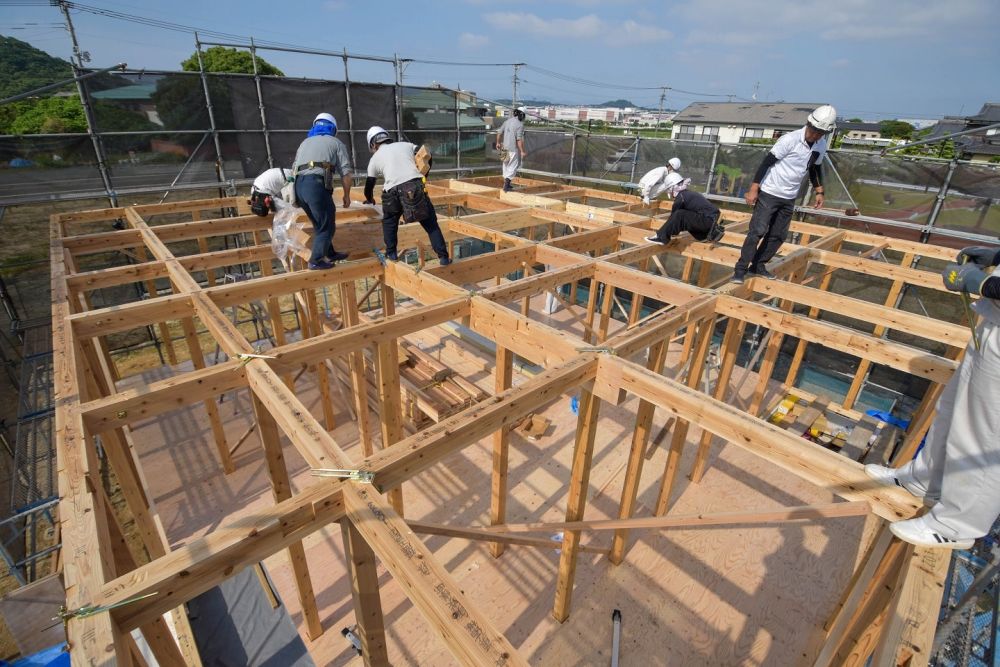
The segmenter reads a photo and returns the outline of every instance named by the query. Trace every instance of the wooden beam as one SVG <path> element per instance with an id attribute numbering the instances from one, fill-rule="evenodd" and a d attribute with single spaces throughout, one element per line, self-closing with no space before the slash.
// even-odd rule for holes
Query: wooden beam
<path id="1" fill-rule="evenodd" d="M 155 298 L 149 300 L 108 307 L 68 316 L 66 321 L 72 326 L 75 337 L 81 340 L 139 328 L 169 320 L 176 320 L 192 316 L 193 310 L 189 294 L 174 294 Z"/>
<path id="2" fill-rule="evenodd" d="M 397 339 L 390 339 L 378 343 L 376 347 L 377 353 L 377 376 L 380 407 L 380 420 L 383 450 L 387 449 L 403 438 L 398 351 Z M 383 308 L 387 317 L 393 316 L 395 307 L 395 298 L 392 288 L 383 282 L 382 290 Z M 389 494 L 390 501 L 395 511 L 402 515 L 403 511 L 402 487 L 396 487 Z"/>
<path id="3" fill-rule="evenodd" d="M 482 528 L 469 528 L 407 520 L 407 525 L 416 533 L 436 535 L 486 542 L 493 544 L 527 546 L 550 552 L 554 551 L 558 553 L 561 549 L 561 543 L 548 538 L 528 537 L 492 532 L 488 532 Z M 589 544 L 582 544 L 577 547 L 579 551 L 589 553 L 606 554 L 608 549 Z"/>
<path id="4" fill-rule="evenodd" d="M 389 665 L 375 554 L 353 524 L 347 520 L 341 520 L 341 527 L 345 556 L 348 567 L 356 621 L 358 629 L 356 633 L 361 643 L 361 654 L 366 667 Z"/>
<path id="5" fill-rule="evenodd" d="M 352 389 L 354 393 L 356 422 L 363 453 L 366 457 L 372 455 L 374 450 L 369 413 L 367 390 L 368 386 L 364 354 L 360 349 L 349 353 L 349 364 L 351 371 Z M 345 283 L 340 286 L 341 316 L 345 327 L 349 330 L 360 325 L 355 283 Z"/>
<path id="6" fill-rule="evenodd" d="M 490 524 L 503 524 L 506 520 L 507 487 L 510 431 L 514 424 L 507 423 L 502 425 L 493 433 L 493 466 L 492 470 Z M 494 371 L 495 379 L 495 395 L 500 395 L 511 388 L 513 375 L 513 353 L 501 346 L 497 346 Z M 495 542 L 490 545 L 490 551 L 494 557 L 499 557 L 504 552 L 504 543 Z"/>
<path id="7" fill-rule="evenodd" d="M 623 359 L 602 355 L 599 360 L 598 378 L 595 383 L 620 388 L 652 402 L 677 418 L 696 421 L 699 425 L 718 436 L 848 500 L 865 500 L 871 503 L 874 513 L 890 520 L 910 518 L 923 504 L 902 489 L 874 486 L 863 470 L 863 466 L 824 448 L 795 436 L 772 424 L 750 416 L 725 403 L 715 400 L 665 377 L 656 375 L 637 365 Z"/>

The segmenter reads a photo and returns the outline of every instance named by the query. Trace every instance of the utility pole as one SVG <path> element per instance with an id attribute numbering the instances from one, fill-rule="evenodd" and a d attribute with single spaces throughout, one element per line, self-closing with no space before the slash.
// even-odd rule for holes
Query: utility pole
<path id="1" fill-rule="evenodd" d="M 519 79 L 518 75 L 520 66 L 523 64 L 513 64 L 513 89 L 511 102 L 511 106 L 512 110 L 517 107 L 517 91 Z"/>
<path id="2" fill-rule="evenodd" d="M 656 124 L 656 133 L 658 137 L 658 131 L 659 131 L 663 113 L 666 94 L 668 87 L 661 87 L 661 94 L 659 100 L 659 107 Z"/>
<path id="3" fill-rule="evenodd" d="M 757 81 L 754 86 L 754 91 L 752 96 L 752 100 L 755 102 L 757 101 L 757 97 L 760 83 L 761 82 Z"/>
<path id="4" fill-rule="evenodd" d="M 81 79 L 81 71 L 85 63 L 90 61 L 89 53 L 82 51 L 79 46 L 69 11 L 68 3 L 64 0 L 49 0 L 54 5 L 58 5 L 64 17 L 67 30 L 71 38 L 73 53 L 71 64 L 73 71 L 73 75 L 84 112 L 90 138 L 92 143 L 103 184 L 112 206 L 118 207 L 117 197 L 113 189 L 108 168 L 101 143 L 95 129 L 96 125 L 95 118 L 86 89 Z"/>

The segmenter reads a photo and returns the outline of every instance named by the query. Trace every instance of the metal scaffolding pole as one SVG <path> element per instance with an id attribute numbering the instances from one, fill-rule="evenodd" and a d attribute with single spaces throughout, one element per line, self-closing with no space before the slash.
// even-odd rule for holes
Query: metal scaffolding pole
<path id="1" fill-rule="evenodd" d="M 349 139 L 352 161 L 355 166 L 358 164 L 355 141 L 353 119 L 352 99 L 349 73 L 348 56 L 345 48 L 343 54 L 344 77 L 346 104 L 348 128 Z"/>
<path id="2" fill-rule="evenodd" d="M 453 92 L 454 102 L 455 129 L 456 133 L 456 168 L 461 168 L 461 146 L 462 142 L 461 135 L 461 124 L 458 92 Z"/>
<path id="3" fill-rule="evenodd" d="M 941 210 L 949 188 L 950 183 L 958 165 L 957 159 L 952 159 L 949 163 L 949 167 L 944 180 L 939 190 L 925 228 L 921 235 L 920 242 L 927 243 L 931 233 L 931 228 L 934 227 L 938 216 Z"/>
<path id="4" fill-rule="evenodd" d="M 256 48 L 252 35 L 250 38 L 250 48 L 254 79 L 258 101 L 267 158 L 269 168 L 274 168 L 274 164 L 271 147 L 265 107 L 262 95 L 262 91 L 256 53 Z"/>
<path id="5" fill-rule="evenodd" d="M 109 200 L 113 207 L 118 207 L 118 199 L 113 187 L 109 169 L 104 151 L 103 144 L 97 131 L 95 118 L 87 89 L 81 77 L 84 59 L 77 40 L 75 30 L 72 23 L 67 2 L 60 0 L 58 4 L 63 14 L 72 43 L 73 51 L 73 58 L 71 62 L 73 75 L 84 112 L 88 133 L 92 143 L 99 172 Z"/>
<path id="6" fill-rule="evenodd" d="M 395 109 L 397 128 L 397 140 L 403 140 L 402 125 L 402 80 L 403 76 L 402 71 L 402 63 L 396 53 L 393 60 L 395 73 Z"/>
<path id="7" fill-rule="evenodd" d="M 220 184 L 226 182 L 226 177 L 218 131 L 215 121 L 214 112 L 209 89 L 207 75 L 205 71 L 201 43 L 196 31 L 194 35 L 196 43 L 196 52 L 206 105 L 214 144 L 217 156 L 217 173 Z"/>
<path id="8" fill-rule="evenodd" d="M 570 153 L 568 174 L 573 175 L 577 142 L 577 134 L 574 132 L 572 136 L 571 153 Z"/>
<path id="9" fill-rule="evenodd" d="M 708 181 L 706 184 L 706 193 L 712 193 L 712 182 L 714 178 L 720 144 L 715 141 L 708 174 Z"/>

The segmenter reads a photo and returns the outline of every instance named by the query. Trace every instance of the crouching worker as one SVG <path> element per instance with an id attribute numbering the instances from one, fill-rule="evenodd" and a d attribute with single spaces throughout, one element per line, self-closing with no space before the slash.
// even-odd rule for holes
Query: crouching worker
<path id="1" fill-rule="evenodd" d="M 641 177 L 638 185 L 643 204 L 647 206 L 651 205 L 651 200 L 655 199 L 663 192 L 667 189 L 666 181 L 670 174 L 677 174 L 681 166 L 680 158 L 672 157 L 667 161 L 666 165 L 651 170 Z"/>
<path id="2" fill-rule="evenodd" d="M 674 200 L 670 216 L 653 236 L 645 237 L 648 241 L 665 244 L 682 231 L 687 231 L 697 240 L 715 242 L 722 238 L 724 230 L 719 221 L 721 210 L 698 192 L 686 190 L 691 179 L 683 179 L 677 172 L 671 172 L 664 180 L 665 192 Z"/>
<path id="3" fill-rule="evenodd" d="M 394 261 L 398 260 L 397 237 L 400 216 L 405 223 L 419 222 L 427 234 L 433 249 L 443 265 L 451 264 L 446 244 L 438 223 L 435 209 L 424 187 L 424 174 L 418 169 L 415 158 L 419 147 L 409 142 L 394 142 L 386 130 L 378 126 L 372 126 L 368 131 L 367 136 L 369 147 L 373 154 L 369 162 L 367 179 L 365 185 L 365 203 L 374 204 L 374 191 L 376 180 L 380 177 L 384 178 L 382 197 L 383 217 L 382 224 L 386 258 Z"/>
<path id="4" fill-rule="evenodd" d="M 274 201 L 282 198 L 282 190 L 289 183 L 293 181 L 291 169 L 282 168 L 271 168 L 262 173 L 254 180 L 251 190 L 249 202 L 251 210 L 254 214 L 263 217 L 276 210 Z"/>

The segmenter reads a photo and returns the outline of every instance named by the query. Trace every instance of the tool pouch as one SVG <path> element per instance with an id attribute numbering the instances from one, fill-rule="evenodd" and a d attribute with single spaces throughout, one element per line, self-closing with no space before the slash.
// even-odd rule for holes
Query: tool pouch
<path id="1" fill-rule="evenodd" d="M 324 181 L 324 189 L 331 191 L 334 189 L 333 184 L 333 175 L 334 171 L 330 165 L 324 167 L 323 175 Z"/>
<path id="2" fill-rule="evenodd" d="M 407 223 L 429 220 L 433 213 L 433 206 L 420 180 L 414 179 L 396 187 L 402 208 L 403 221 Z"/>

